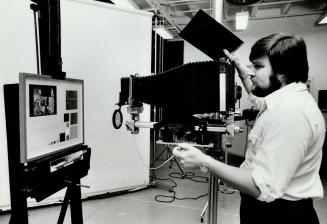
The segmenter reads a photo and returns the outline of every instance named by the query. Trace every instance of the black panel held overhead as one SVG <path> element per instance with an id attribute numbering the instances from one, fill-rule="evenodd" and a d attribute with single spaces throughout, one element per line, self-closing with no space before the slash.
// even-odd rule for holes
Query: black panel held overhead
<path id="1" fill-rule="evenodd" d="M 40 47 L 41 69 L 41 74 L 46 75 L 50 75 L 54 78 L 61 79 L 65 79 L 65 72 L 62 71 L 61 45 L 61 31 L 60 8 L 60 0 L 31 0 L 37 4 L 38 4 L 39 12 L 39 31 Z"/>
<path id="2" fill-rule="evenodd" d="M 195 47 L 214 60 L 218 61 L 220 57 L 225 57 L 225 54 L 223 53 L 223 49 L 226 49 L 230 52 L 232 52 L 239 48 L 244 42 L 240 39 L 229 30 L 209 15 L 202 10 L 199 10 L 189 23 L 186 25 L 179 35 L 182 38 L 187 41 Z"/>

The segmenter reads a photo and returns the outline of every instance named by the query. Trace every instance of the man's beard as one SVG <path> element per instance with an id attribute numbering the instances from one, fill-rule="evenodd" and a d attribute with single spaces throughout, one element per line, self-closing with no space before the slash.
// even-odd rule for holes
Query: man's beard
<path id="1" fill-rule="evenodd" d="M 263 88 L 256 85 L 253 87 L 256 87 L 251 90 L 252 94 L 258 97 L 264 97 L 279 89 L 280 89 L 281 85 L 280 81 L 277 79 L 275 75 L 271 75 L 273 76 L 270 76 L 270 84 L 267 88 Z"/>

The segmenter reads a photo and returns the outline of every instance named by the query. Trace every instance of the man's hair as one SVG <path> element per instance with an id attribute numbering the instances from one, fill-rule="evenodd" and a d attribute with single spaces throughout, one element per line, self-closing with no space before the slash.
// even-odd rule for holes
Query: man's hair
<path id="1" fill-rule="evenodd" d="M 286 33 L 276 33 L 263 38 L 257 41 L 252 47 L 251 52 L 249 57 L 251 61 L 259 58 L 264 56 L 268 56 L 270 62 L 273 70 L 273 74 L 282 74 L 285 76 L 287 84 L 294 82 L 301 82 L 305 83 L 308 78 L 308 72 L 309 68 L 307 59 L 307 55 L 306 46 L 304 41 L 301 37 L 293 35 Z"/>

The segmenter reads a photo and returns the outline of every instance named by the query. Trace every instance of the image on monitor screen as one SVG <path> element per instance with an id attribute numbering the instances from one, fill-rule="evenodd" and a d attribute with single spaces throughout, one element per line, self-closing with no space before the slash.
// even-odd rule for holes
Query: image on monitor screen
<path id="1" fill-rule="evenodd" d="M 67 92 L 66 90 L 66 109 L 69 110 L 77 109 L 77 91 L 68 90 Z"/>
<path id="2" fill-rule="evenodd" d="M 31 117 L 38 116 L 44 116 L 57 114 L 56 107 L 56 86 L 35 85 L 30 85 L 29 87 L 30 95 L 29 93 L 30 99 L 29 98 L 30 106 L 30 115 Z"/>
<path id="3" fill-rule="evenodd" d="M 70 149 L 84 143 L 84 84 L 83 80 L 73 79 L 54 79 L 50 76 L 20 73 L 19 82 L 19 91 L 20 141 L 21 163 L 26 163 Z"/>

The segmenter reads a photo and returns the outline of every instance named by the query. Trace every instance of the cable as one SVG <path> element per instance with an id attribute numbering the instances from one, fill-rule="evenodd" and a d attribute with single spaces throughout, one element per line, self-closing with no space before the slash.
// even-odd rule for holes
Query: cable
<path id="1" fill-rule="evenodd" d="M 175 187 L 177 187 L 177 184 L 173 179 L 169 178 L 163 179 L 155 177 L 154 179 L 161 180 L 169 180 L 173 182 L 173 186 L 167 190 L 171 193 L 173 193 L 173 195 L 160 195 L 160 194 L 155 196 L 155 200 L 159 202 L 168 203 L 172 202 L 175 200 L 188 200 L 186 199 L 196 200 L 200 198 L 204 197 L 208 195 L 208 193 L 206 194 L 200 195 L 196 197 L 188 197 L 180 198 L 176 197 L 176 193 L 174 190 Z M 192 172 L 189 172 L 185 173 L 184 178 L 183 178 L 183 174 L 179 173 L 170 173 L 169 176 L 173 178 L 183 179 L 188 179 L 195 182 L 205 183 L 209 183 L 206 177 L 198 176 L 194 175 L 196 174 Z M 133 134 L 133 139 L 137 154 L 143 166 L 151 170 L 159 169 L 163 166 L 168 162 L 174 158 L 174 156 L 172 156 L 167 160 L 159 166 L 154 168 L 151 168 L 146 165 L 140 153 L 136 143 L 135 137 Z M 207 181 L 203 181 L 194 179 L 195 178 L 205 178 L 206 180 Z M 161 197 L 162 198 L 168 198 L 171 200 L 162 200 L 158 199 Z M 175 176 L 173 175 L 181 175 L 181 177 Z"/>
<path id="2" fill-rule="evenodd" d="M 160 165 L 157 167 L 152 168 L 147 166 L 144 161 L 141 155 L 140 154 L 139 150 L 136 143 L 135 136 L 136 135 L 133 135 L 133 139 L 134 143 L 137 153 L 138 156 L 141 162 L 144 167 L 151 170 L 155 170 L 160 168 L 164 166 L 167 163 L 175 157 L 173 156 L 172 156 Z"/>
<path id="3" fill-rule="evenodd" d="M 180 198 L 176 197 L 176 192 L 172 190 L 173 195 L 172 196 L 164 195 L 157 195 L 155 198 L 156 201 L 159 202 L 169 203 L 174 201 L 175 200 L 196 200 L 203 197 L 208 196 L 208 193 L 201 195 L 200 195 L 196 197 L 188 197 Z M 160 200 L 159 197 L 165 198 L 169 198 L 172 200 Z"/>
<path id="4" fill-rule="evenodd" d="M 169 178 L 165 178 L 165 179 L 155 177 L 154 179 L 161 180 L 165 181 L 168 180 L 172 182 L 173 182 L 173 186 L 172 187 L 168 189 L 168 191 L 173 193 L 173 196 L 161 195 L 160 194 L 155 196 L 155 201 L 169 203 L 174 201 L 175 199 L 176 193 L 173 189 L 178 186 L 177 185 L 177 184 L 173 179 Z M 157 199 L 160 197 L 167 198 L 171 198 L 171 200 L 163 200 Z"/>
<path id="5" fill-rule="evenodd" d="M 149 167 L 150 170 L 155 170 L 161 168 L 163 166 L 175 157 L 173 156 L 172 156 L 163 163 L 159 166 L 154 168 L 151 168 Z"/>
<path id="6" fill-rule="evenodd" d="M 188 200 L 188 199 L 192 200 L 196 200 L 200 198 L 204 197 L 208 195 L 208 193 L 194 197 L 184 197 L 182 198 L 176 197 L 176 191 L 173 189 L 178 186 L 176 182 L 173 179 L 169 178 L 161 179 L 163 178 L 156 178 L 154 179 L 163 180 L 168 180 L 172 182 L 173 182 L 173 186 L 167 190 L 173 195 L 164 195 L 160 194 L 155 196 L 155 200 L 159 202 L 169 203 L 174 201 L 175 200 Z M 204 183 L 208 183 L 207 177 L 200 176 L 196 176 L 195 173 L 191 172 L 188 172 L 184 174 L 184 175 L 180 173 L 169 173 L 169 176 L 173 178 L 182 179 L 188 179 L 194 182 Z M 194 178 L 202 178 L 207 180 L 205 181 L 203 181 L 195 179 Z M 167 198 L 171 200 L 163 200 L 159 198 Z"/>
<path id="7" fill-rule="evenodd" d="M 192 200 L 196 200 L 200 198 L 204 197 L 208 195 L 208 193 L 201 195 L 200 195 L 196 197 L 186 197 L 182 198 L 176 197 L 176 191 L 173 189 L 178 186 L 176 182 L 173 179 L 169 178 L 163 179 L 159 178 L 155 178 L 155 179 L 162 180 L 169 180 L 174 183 L 173 184 L 173 185 L 168 191 L 174 195 L 162 195 L 160 194 L 155 196 L 155 200 L 158 202 L 168 203 L 172 202 L 176 200 L 188 200 L 188 199 Z M 167 198 L 171 200 L 162 200 L 159 198 Z"/>
<path id="8" fill-rule="evenodd" d="M 180 179 L 188 179 L 195 182 L 204 183 L 208 183 L 208 177 L 200 176 L 196 176 L 195 173 L 191 172 L 186 172 L 184 175 L 180 173 L 170 173 L 169 176 L 173 178 Z M 195 178 L 204 179 L 204 181 L 195 179 Z M 175 176 L 176 175 L 178 176 Z"/>

